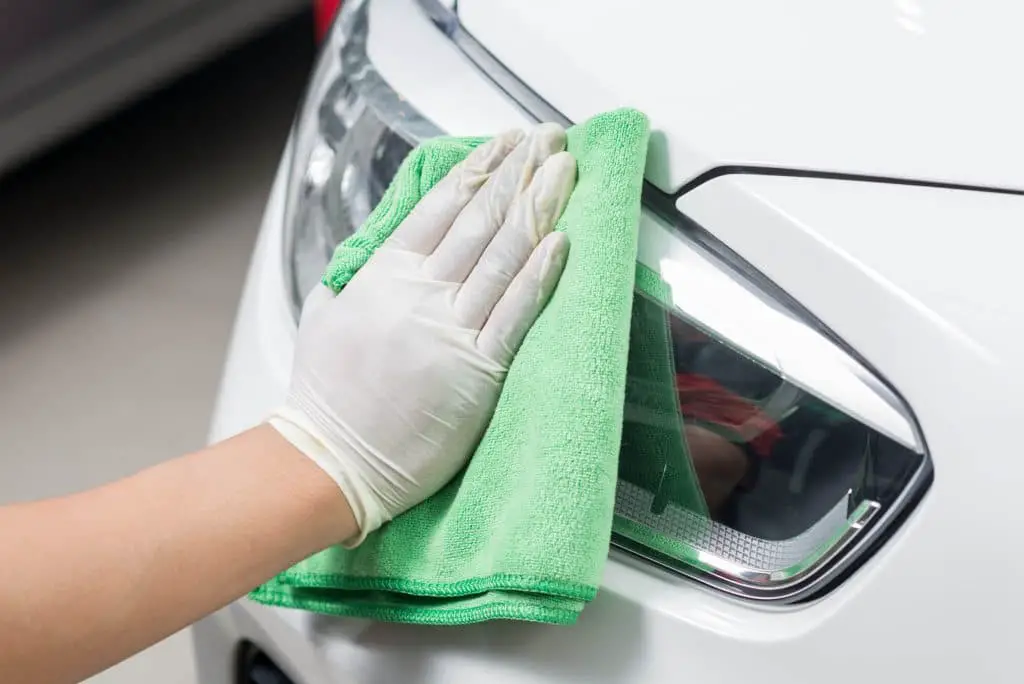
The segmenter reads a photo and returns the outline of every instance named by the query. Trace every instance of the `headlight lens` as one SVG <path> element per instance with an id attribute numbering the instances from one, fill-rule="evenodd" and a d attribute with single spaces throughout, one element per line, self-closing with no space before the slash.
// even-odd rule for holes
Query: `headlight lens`
<path id="1" fill-rule="evenodd" d="M 661 330 L 660 354 L 631 344 L 613 543 L 733 594 L 763 600 L 792 601 L 816 594 L 823 583 L 873 548 L 927 483 L 932 468 L 910 411 L 883 382 L 828 337 L 744 275 L 734 264 L 722 262 L 689 236 L 678 213 L 645 209 L 642 219 L 639 260 L 654 271 L 671 294 L 657 301 L 638 292 L 634 302 L 634 320 L 656 321 L 645 330 Z M 361 225 L 383 194 L 404 157 L 418 141 L 443 133 L 390 88 L 366 57 L 369 0 L 347 0 L 325 43 L 294 130 L 285 215 L 285 270 L 296 317 L 304 297 L 319 279 L 335 247 Z M 525 108 L 543 103 L 458 28 L 458 20 L 434 0 L 419 0 L 429 15 L 478 67 Z M 540 110 L 536 118 L 566 122 L 556 112 Z"/>
<path id="2" fill-rule="evenodd" d="M 367 1 L 353 0 L 346 2 L 323 47 L 293 133 L 293 148 L 285 208 L 285 271 L 296 316 L 306 295 L 319 280 L 336 245 L 355 231 L 378 202 L 406 154 L 421 140 L 442 132 L 401 99 L 378 74 L 366 56 Z"/>
<path id="3" fill-rule="evenodd" d="M 761 600 L 792 602 L 816 594 L 851 561 L 864 557 L 863 550 L 877 541 L 923 483 L 931 466 L 913 419 L 902 400 L 857 360 L 750 280 L 690 239 L 682 219 L 645 212 L 641 221 L 638 260 L 657 273 L 665 292 L 656 300 L 638 293 L 635 297 L 616 508 L 616 543 L 644 557 L 691 575 L 731 593 Z M 693 495 L 695 477 L 705 501 Z"/>

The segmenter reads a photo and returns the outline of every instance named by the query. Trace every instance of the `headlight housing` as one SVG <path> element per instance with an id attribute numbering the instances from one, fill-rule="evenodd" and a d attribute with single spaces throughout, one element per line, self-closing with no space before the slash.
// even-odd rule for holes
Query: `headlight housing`
<path id="1" fill-rule="evenodd" d="M 631 339 L 623 443 L 616 500 L 615 542 L 636 554 L 734 594 L 758 600 L 793 602 L 819 594 L 881 542 L 929 481 L 931 465 L 910 409 L 884 382 L 827 335 L 738 269 L 702 246 L 685 217 L 646 210 L 642 218 L 638 260 L 657 273 L 667 292 L 658 302 L 637 293 L 633 312 L 664 319 L 672 378 L 660 382 L 675 392 L 679 428 L 664 422 L 664 412 L 651 414 L 653 387 Z M 730 476 L 721 464 L 745 457 L 749 464 L 727 499 L 713 506 L 715 477 Z M 700 480 L 710 510 L 694 510 L 685 487 L 688 473 L 677 452 L 708 475 Z M 645 430 L 644 453 L 629 449 L 629 436 Z M 672 430 L 682 433 L 682 450 L 665 448 Z M 661 430 L 661 441 L 649 439 L 651 430 Z"/>
<path id="2" fill-rule="evenodd" d="M 319 280 L 336 245 L 357 230 L 378 201 L 407 153 L 422 139 L 442 134 L 440 130 L 399 97 L 380 76 L 366 56 L 367 2 L 363 0 L 346 1 L 326 39 L 293 130 L 293 147 L 285 208 L 285 274 L 296 316 L 306 295 Z"/>
<path id="3" fill-rule="evenodd" d="M 668 204 L 645 200 L 638 259 L 655 273 L 667 292 L 659 299 L 637 292 L 633 316 L 661 322 L 669 372 L 653 379 L 631 346 L 613 544 L 631 554 L 736 595 L 757 600 L 792 602 L 819 595 L 881 543 L 924 491 L 931 477 L 931 463 L 911 411 L 889 386 L 799 309 L 740 264 L 716 253 L 699 237 L 704 233 Z M 366 55 L 369 0 L 348 0 L 329 33 L 295 126 L 285 213 L 285 271 L 296 316 L 305 295 L 319 279 L 336 245 L 363 223 L 412 145 L 443 132 L 399 96 L 376 71 Z M 457 19 L 438 0 L 418 0 L 431 19 L 487 78 L 537 119 L 568 123 L 460 29 Z M 731 477 L 724 462 L 745 471 L 719 503 L 714 480 Z M 697 480 L 701 486 L 695 506 L 692 488 Z"/>

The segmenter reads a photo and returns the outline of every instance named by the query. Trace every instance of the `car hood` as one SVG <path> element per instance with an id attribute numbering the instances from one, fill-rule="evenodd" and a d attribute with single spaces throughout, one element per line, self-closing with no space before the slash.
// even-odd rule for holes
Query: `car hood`
<path id="1" fill-rule="evenodd" d="M 523 81 L 573 121 L 619 106 L 633 106 L 649 114 L 653 130 L 647 179 L 670 192 L 717 166 L 750 165 L 882 176 L 1024 190 L 1024 99 L 1017 95 L 1018 65 L 1024 63 L 1024 41 L 1019 41 L 1019 28 L 1024 22 L 1024 4 L 997 0 L 939 3 L 922 0 L 864 0 L 840 4 L 815 0 L 724 0 L 717 2 L 644 0 L 580 3 L 573 0 L 458 0 L 458 13 L 463 26 Z"/>

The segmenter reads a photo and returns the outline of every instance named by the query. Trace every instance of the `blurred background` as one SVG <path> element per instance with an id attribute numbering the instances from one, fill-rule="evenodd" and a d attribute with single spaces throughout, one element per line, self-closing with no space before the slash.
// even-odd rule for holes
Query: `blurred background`
<path id="1" fill-rule="evenodd" d="M 0 503 L 68 493 L 107 481 L 203 445 L 235 309 L 267 193 L 315 52 L 313 14 L 306 2 L 260 0 L 252 2 L 82 0 L 71 2 L 0 0 Z M 190 684 L 193 680 L 190 642 L 182 633 L 94 679 L 98 683 Z"/>

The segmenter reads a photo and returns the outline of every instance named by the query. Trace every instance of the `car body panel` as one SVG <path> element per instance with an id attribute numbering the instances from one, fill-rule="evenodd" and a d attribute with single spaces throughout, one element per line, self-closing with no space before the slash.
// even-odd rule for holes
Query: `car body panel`
<path id="1" fill-rule="evenodd" d="M 650 116 L 654 133 L 647 173 L 649 181 L 670 192 L 713 168 L 728 165 L 751 165 L 832 171 L 1024 189 L 1024 137 L 1017 132 L 1024 115 L 1024 102 L 1013 87 L 1024 52 L 1018 29 L 1024 19 L 1024 5 L 998 0 L 936 3 L 919 0 L 868 0 L 853 2 L 731 0 L 708 2 L 644 0 L 579 4 L 571 0 L 459 0 L 458 13 L 465 28 L 529 86 L 575 122 L 619 106 L 634 106 Z"/>

